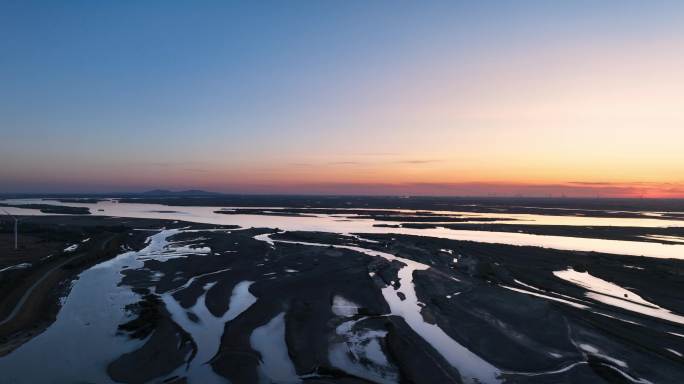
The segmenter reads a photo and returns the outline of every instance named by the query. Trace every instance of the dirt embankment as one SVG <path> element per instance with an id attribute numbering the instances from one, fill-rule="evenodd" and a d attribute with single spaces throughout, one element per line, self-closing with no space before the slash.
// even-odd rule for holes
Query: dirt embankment
<path id="1" fill-rule="evenodd" d="M 3 253 L 0 263 L 28 264 L 27 268 L 9 269 L 0 274 L 0 288 L 3 292 L 0 302 L 0 356 L 7 354 L 46 329 L 55 319 L 60 307 L 60 298 L 67 294 L 73 281 L 80 272 L 100 262 L 120 254 L 125 249 L 142 246 L 145 235 L 132 230 L 132 226 L 123 225 L 121 220 L 102 218 L 87 218 L 53 216 L 27 218 L 21 222 L 21 245 L 19 250 Z M 8 236 L 6 227 L 2 228 L 6 231 L 0 237 L 2 249 L 13 248 L 13 236 Z M 159 225 L 150 222 L 146 225 Z"/>

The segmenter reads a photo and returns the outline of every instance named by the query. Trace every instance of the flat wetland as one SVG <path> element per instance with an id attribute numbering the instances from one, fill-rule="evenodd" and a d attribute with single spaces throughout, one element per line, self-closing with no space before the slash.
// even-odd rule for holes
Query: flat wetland
<path id="1" fill-rule="evenodd" d="M 0 368 L 4 382 L 202 383 L 684 383 L 684 205 L 680 200 L 562 199 L 490 199 L 237 196 L 172 197 L 69 197 L 0 200 L 11 213 L 20 214 L 20 250 L 13 250 L 13 221 L 2 219 L 0 229 Z"/>

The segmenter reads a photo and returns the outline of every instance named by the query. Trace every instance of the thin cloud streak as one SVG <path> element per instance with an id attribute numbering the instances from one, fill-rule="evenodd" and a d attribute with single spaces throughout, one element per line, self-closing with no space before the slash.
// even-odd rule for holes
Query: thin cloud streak
<path id="1" fill-rule="evenodd" d="M 435 164 L 444 161 L 440 159 L 410 159 L 408 160 L 378 161 L 332 161 L 321 164 L 315 163 L 298 162 L 294 163 L 290 163 L 290 165 L 295 166 L 322 167 L 343 165 L 346 166 L 380 166 L 390 164 L 419 165 Z"/>
<path id="2" fill-rule="evenodd" d="M 22 184 L 26 187 L 2 191 L 14 193 L 24 192 L 29 193 L 41 192 L 46 193 L 68 192 L 97 193 L 142 191 L 159 188 L 170 189 L 201 189 L 227 193 L 264 194 L 307 194 L 340 195 L 431 196 L 480 196 L 503 197 L 559 197 L 606 198 L 684 198 L 684 183 L 669 183 L 665 184 L 637 182 L 631 183 L 587 182 L 550 183 L 530 184 L 508 182 L 480 182 L 444 183 L 434 182 L 376 183 L 335 182 L 325 183 L 246 183 L 230 182 L 198 183 L 178 182 L 153 184 L 148 181 L 128 184 L 100 182 L 84 183 L 66 181 L 62 183 L 47 180 L 43 182 L 27 182 Z"/>
<path id="3" fill-rule="evenodd" d="M 431 159 L 429 160 L 400 160 L 395 162 L 395 163 L 400 164 L 411 164 L 416 165 L 427 164 L 431 164 L 440 162 L 443 160 Z"/>
<path id="4" fill-rule="evenodd" d="M 684 183 L 673 185 L 663 188 L 656 184 L 647 186 L 640 183 L 622 183 L 618 185 L 601 184 L 597 185 L 578 185 L 574 183 L 559 183 L 537 184 L 477 182 L 451 183 L 442 183 L 410 182 L 408 183 L 307 183 L 236 185 L 227 185 L 220 187 L 227 192 L 254 193 L 313 194 L 352 195 L 391 195 L 454 196 L 487 196 L 506 197 L 510 196 L 531 197 L 577 197 L 594 198 L 598 197 L 651 198 L 659 197 L 666 198 L 684 198 Z"/>

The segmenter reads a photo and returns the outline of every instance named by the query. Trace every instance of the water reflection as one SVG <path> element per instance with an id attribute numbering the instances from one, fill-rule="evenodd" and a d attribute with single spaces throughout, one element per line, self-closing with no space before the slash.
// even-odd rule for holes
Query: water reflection
<path id="1" fill-rule="evenodd" d="M 335 248 L 346 249 L 366 254 L 370 256 L 381 257 L 391 261 L 398 261 L 405 265 L 398 272 L 399 288 L 388 285 L 382 289 L 382 293 L 390 308 L 391 314 L 402 317 L 413 331 L 419 335 L 437 351 L 449 363 L 457 369 L 465 383 L 480 383 L 491 384 L 500 382 L 501 371 L 450 337 L 437 325 L 426 322 L 421 313 L 422 309 L 418 300 L 413 279 L 413 272 L 417 270 L 425 270 L 430 267 L 425 264 L 393 255 L 388 253 L 355 246 L 341 245 L 334 245 Z M 314 246 L 330 246 L 326 244 L 277 240 L 270 240 L 276 243 L 283 243 L 300 244 Z"/>
<path id="2" fill-rule="evenodd" d="M 221 225 L 237 225 L 243 227 L 259 227 L 278 228 L 289 231 L 320 231 L 346 234 L 355 233 L 404 234 L 491 243 L 534 246 L 564 250 L 589 251 L 629 255 L 680 259 L 684 258 L 684 244 L 667 244 L 646 242 L 540 235 L 521 233 L 462 230 L 453 230 L 444 227 L 424 229 L 374 227 L 382 221 L 358 218 L 340 221 L 338 216 L 319 214 L 308 216 L 272 216 L 241 214 L 235 215 L 218 214 L 214 212 L 226 207 L 173 207 L 173 211 L 169 211 L 169 206 L 153 204 L 119 203 L 112 201 L 101 201 L 97 203 L 64 203 L 39 199 L 20 199 L 4 201 L 8 203 L 47 203 L 78 207 L 87 207 L 95 214 L 104 216 L 174 220 Z M 645 227 L 672 225 L 681 226 L 684 222 L 674 220 L 577 217 L 570 216 L 518 215 L 500 214 L 507 218 L 525 218 L 529 224 L 554 224 L 583 223 L 580 225 L 611 225 L 618 226 L 627 225 Z M 33 214 L 42 215 L 37 210 L 21 210 L 24 215 L 28 211 Z M 13 213 L 17 208 L 9 208 Z M 490 213 L 481 215 L 492 216 Z"/>

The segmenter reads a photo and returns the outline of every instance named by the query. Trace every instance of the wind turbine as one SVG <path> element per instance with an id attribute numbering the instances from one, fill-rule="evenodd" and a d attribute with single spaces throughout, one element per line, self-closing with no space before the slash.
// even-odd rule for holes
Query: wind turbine
<path id="1" fill-rule="evenodd" d="M 18 223 L 20 219 L 16 216 L 12 215 L 4 209 L 1 210 L 5 213 L 5 214 L 13 219 L 14 219 L 14 244 L 15 242 L 14 249 L 17 250 L 18 248 Z"/>

